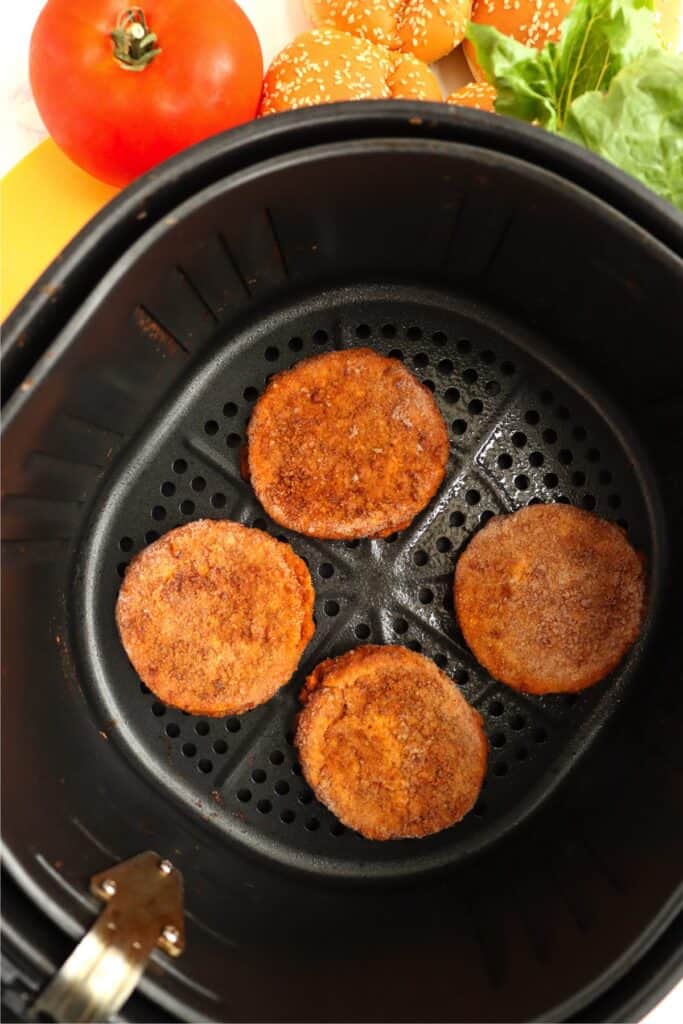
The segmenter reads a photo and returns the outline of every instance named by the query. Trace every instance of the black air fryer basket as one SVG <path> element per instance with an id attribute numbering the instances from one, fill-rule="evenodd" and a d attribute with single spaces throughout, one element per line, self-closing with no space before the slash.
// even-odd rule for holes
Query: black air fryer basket
<path id="1" fill-rule="evenodd" d="M 188 949 L 178 962 L 157 953 L 123 1015 L 129 1020 L 392 1021 L 597 1020 L 637 1016 L 679 976 L 681 959 L 683 689 L 680 664 L 683 495 L 683 224 L 675 211 L 605 164 L 547 135 L 498 118 L 431 105 L 373 103 L 327 108 L 270 119 L 210 141 L 166 164 L 124 193 L 85 230 L 25 299 L 6 326 L 3 554 L 4 609 L 3 748 L 7 1004 L 19 1015 L 92 921 L 99 907 L 87 889 L 91 875 L 149 848 L 172 860 L 184 875 Z M 270 376 L 312 354 L 361 344 L 400 358 L 434 393 L 453 440 L 447 478 L 435 499 L 405 532 L 377 541 L 325 542 L 286 532 L 268 519 L 238 471 L 249 413 Z M 165 531 L 201 517 L 230 518 L 281 535 L 307 560 L 315 585 L 317 630 L 294 680 L 267 704 L 238 718 L 202 719 L 165 707 L 139 682 L 119 643 L 112 610 L 129 559 Z M 649 563 L 651 601 L 641 639 L 612 676 L 580 695 L 529 698 L 493 681 L 469 654 L 454 619 L 450 584 L 459 550 L 489 516 L 536 502 L 569 502 L 621 523 Z M 306 788 L 292 743 L 298 689 L 316 662 L 365 642 L 403 644 L 436 660 L 483 715 L 492 750 L 481 800 L 462 824 L 422 841 L 371 843 L 341 825 Z"/>

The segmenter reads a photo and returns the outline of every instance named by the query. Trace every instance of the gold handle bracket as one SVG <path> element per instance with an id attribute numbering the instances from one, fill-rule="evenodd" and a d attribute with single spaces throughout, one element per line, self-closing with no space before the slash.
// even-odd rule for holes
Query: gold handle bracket
<path id="1" fill-rule="evenodd" d="M 35 1002 L 31 1010 L 31 1019 L 41 1021 L 74 1022 L 106 1021 L 120 1009 L 135 988 L 153 950 L 158 947 L 170 956 L 177 957 L 182 953 L 185 945 L 182 875 L 170 862 L 152 851 L 147 851 L 91 877 L 91 891 L 106 904 L 94 924 Z"/>

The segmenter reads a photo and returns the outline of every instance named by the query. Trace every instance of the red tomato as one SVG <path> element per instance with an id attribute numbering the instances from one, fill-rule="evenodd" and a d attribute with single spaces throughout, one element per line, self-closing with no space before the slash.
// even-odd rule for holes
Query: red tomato
<path id="1" fill-rule="evenodd" d="M 122 185 L 174 153 L 209 136 L 249 120 L 256 115 L 262 87 L 263 68 L 260 44 L 251 22 L 234 0 L 142 0 L 141 7 L 126 7 L 125 0 L 48 0 L 34 28 L 30 50 L 30 75 L 33 94 L 43 121 L 53 138 L 72 160 L 103 181 Z"/>

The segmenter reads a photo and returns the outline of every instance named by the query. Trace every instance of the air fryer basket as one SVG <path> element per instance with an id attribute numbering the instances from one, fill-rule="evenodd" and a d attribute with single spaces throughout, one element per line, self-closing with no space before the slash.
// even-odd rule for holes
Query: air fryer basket
<path id="1" fill-rule="evenodd" d="M 77 309 L 10 404 L 5 430 L 5 780 L 5 839 L 11 872 L 59 925 L 76 934 L 93 909 L 85 887 L 90 873 L 151 846 L 170 857 L 186 876 L 189 949 L 178 965 L 157 960 L 144 983 L 145 993 L 179 1017 L 248 1020 L 504 1020 L 577 1013 L 649 948 L 680 908 L 680 674 L 674 653 L 681 599 L 668 587 L 682 562 L 675 527 L 683 503 L 676 449 L 681 437 L 681 261 L 672 250 L 589 192 L 520 158 L 454 140 L 402 138 L 397 136 L 302 147 L 223 176 L 171 210 L 126 250 Z M 452 449 L 447 479 L 436 498 L 407 531 L 381 541 L 322 542 L 283 531 L 268 519 L 238 471 L 249 411 L 270 375 L 315 352 L 366 344 L 402 359 L 433 390 L 451 431 Z M 121 649 L 112 617 L 118 587 L 129 558 L 164 531 L 201 516 L 236 519 L 285 537 L 308 562 L 316 587 L 316 633 L 295 679 L 266 705 L 239 718 L 201 719 L 164 707 L 141 685 Z M 649 562 L 652 603 L 641 639 L 612 677 L 577 697 L 526 698 L 491 680 L 467 651 L 453 617 L 450 582 L 458 551 L 489 516 L 537 501 L 569 501 L 621 522 Z M 301 680 L 317 661 L 366 641 L 405 644 L 434 658 L 484 715 L 492 752 L 482 798 L 464 823 L 424 841 L 374 844 L 343 828 L 304 785 L 291 738 Z M 669 432 L 652 429 L 664 409 Z"/>

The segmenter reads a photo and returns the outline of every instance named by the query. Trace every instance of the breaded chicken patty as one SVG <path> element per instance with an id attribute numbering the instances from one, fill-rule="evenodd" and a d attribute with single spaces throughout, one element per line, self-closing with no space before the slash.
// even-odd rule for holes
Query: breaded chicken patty
<path id="1" fill-rule="evenodd" d="M 475 656 L 494 678 L 522 691 L 536 694 L 579 691 L 599 681 L 616 667 L 639 634 L 646 607 L 646 574 L 644 564 L 620 527 L 586 511 L 562 504 L 533 505 L 510 515 L 494 517 L 475 535 L 457 563 L 454 588 L 455 610 L 463 635 Z"/>
<path id="2" fill-rule="evenodd" d="M 307 566 L 290 547 L 262 532 L 233 522 L 201 520 L 173 530 L 141 552 L 128 567 L 116 604 L 116 620 L 124 648 L 141 679 L 162 702 L 191 713 L 212 716 L 238 714 L 265 702 L 291 677 L 314 630 L 313 611 L 314 592 Z"/>
<path id="3" fill-rule="evenodd" d="M 361 348 L 315 356 L 274 377 L 255 407 L 248 431 L 247 469 L 256 494 L 269 515 L 281 525 L 304 534 L 326 539 L 348 539 L 385 536 L 406 527 L 433 497 L 443 479 L 449 452 L 448 432 L 433 396 L 398 360 L 387 358 L 369 349 Z"/>
<path id="4" fill-rule="evenodd" d="M 428 659 L 403 647 L 367 645 L 320 664 L 308 678 L 300 697 L 304 706 L 297 723 L 296 742 L 304 775 L 317 796 L 345 824 L 372 840 L 426 837 L 459 822 L 475 803 L 485 776 L 488 747 L 480 715 L 467 703 L 455 684 Z"/>

